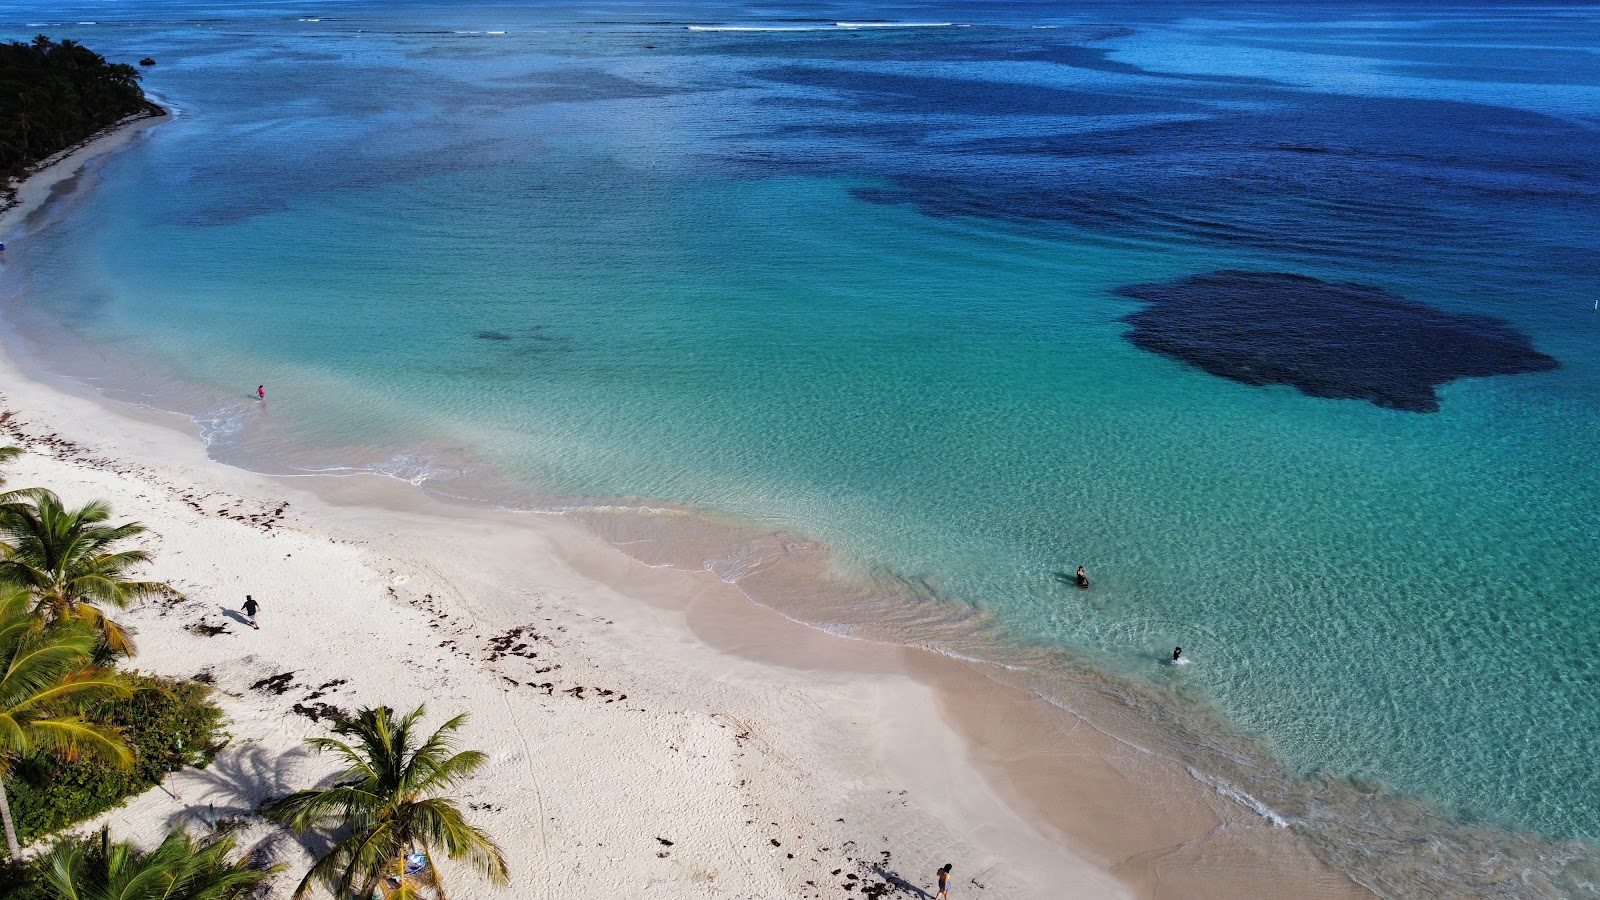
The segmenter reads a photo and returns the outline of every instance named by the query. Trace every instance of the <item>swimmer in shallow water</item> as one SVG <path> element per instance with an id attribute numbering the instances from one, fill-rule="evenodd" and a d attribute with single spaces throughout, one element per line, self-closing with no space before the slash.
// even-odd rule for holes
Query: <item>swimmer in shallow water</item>
<path id="1" fill-rule="evenodd" d="M 1076 583 L 1081 588 L 1089 588 L 1089 580 L 1087 577 L 1083 566 L 1078 566 L 1076 573 Z"/>
<path id="2" fill-rule="evenodd" d="M 1180 660 L 1182 649 L 1180 645 L 1174 649 L 1172 656 L 1172 662 L 1176 663 Z"/>

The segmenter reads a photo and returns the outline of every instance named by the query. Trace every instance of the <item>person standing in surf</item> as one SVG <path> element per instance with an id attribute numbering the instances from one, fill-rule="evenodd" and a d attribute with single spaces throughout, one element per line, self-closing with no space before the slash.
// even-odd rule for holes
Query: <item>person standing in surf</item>
<path id="1" fill-rule="evenodd" d="M 264 402 L 265 398 L 265 392 L 264 385 L 259 385 L 257 391 L 258 399 Z"/>

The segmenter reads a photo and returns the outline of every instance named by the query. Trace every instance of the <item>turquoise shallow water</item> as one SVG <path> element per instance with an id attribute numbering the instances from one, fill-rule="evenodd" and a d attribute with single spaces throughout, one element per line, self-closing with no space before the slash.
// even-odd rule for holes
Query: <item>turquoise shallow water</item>
<path id="1" fill-rule="evenodd" d="M 989 609 L 1010 640 L 1072 647 L 1111 671 L 1198 695 L 1301 771 L 1357 777 L 1436 800 L 1460 820 L 1600 838 L 1600 556 L 1597 552 L 1600 210 L 1592 165 L 1600 162 L 1600 20 L 1592 11 L 1401 7 L 1057 12 L 1044 5 L 784 12 L 752 7 L 587 10 L 346 5 L 250 11 L 177 2 L 102 21 L 0 5 L 7 23 L 89 21 L 47 30 L 120 56 L 157 55 L 146 84 L 182 112 L 94 173 L 93 187 L 27 243 L 11 272 L 28 301 L 12 320 L 62 323 L 136 374 L 97 383 L 115 393 L 200 385 L 199 416 L 219 458 L 269 468 L 380 467 L 395 474 L 522 496 L 640 497 L 676 501 L 772 524 L 828 542 L 847 569 L 929 581 L 943 597 Z M 1139 308 L 1112 289 L 1226 267 L 1371 283 L 1443 310 L 1501 316 L 1562 365 L 1555 371 L 1446 384 L 1439 413 L 1422 414 L 1235 383 L 1134 348 L 1119 318 Z M 856 18 L 973 23 L 971 28 L 839 30 L 828 23 Z M 1053 577 L 1082 563 L 1097 581 L 1085 595 Z M 691 31 L 686 23 L 816 29 L 803 31 Z M 1180 671 L 1153 662 L 1177 643 L 1195 662 Z M 243 399 L 266 381 L 267 407 Z"/>

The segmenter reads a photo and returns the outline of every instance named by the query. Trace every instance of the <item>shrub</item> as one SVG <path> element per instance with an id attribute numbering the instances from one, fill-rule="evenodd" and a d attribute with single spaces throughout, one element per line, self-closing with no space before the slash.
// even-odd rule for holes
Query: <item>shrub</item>
<path id="1" fill-rule="evenodd" d="M 158 784 L 166 774 L 187 766 L 207 766 L 226 741 L 220 730 L 222 711 L 209 701 L 210 688 L 197 682 L 168 679 L 136 673 L 126 674 L 137 690 L 132 699 L 106 702 L 85 711 L 91 719 L 120 727 L 136 754 L 133 768 L 123 771 L 97 761 L 66 762 L 48 755 L 31 755 L 19 761 L 6 781 L 20 841 L 26 843 L 112 808 Z"/>
<path id="2" fill-rule="evenodd" d="M 44 869 L 48 854 L 39 854 L 29 859 L 0 861 L 0 898 L 7 900 L 57 900 L 55 892 L 49 888 L 44 876 Z M 75 838 L 71 840 L 88 843 L 89 838 Z"/>

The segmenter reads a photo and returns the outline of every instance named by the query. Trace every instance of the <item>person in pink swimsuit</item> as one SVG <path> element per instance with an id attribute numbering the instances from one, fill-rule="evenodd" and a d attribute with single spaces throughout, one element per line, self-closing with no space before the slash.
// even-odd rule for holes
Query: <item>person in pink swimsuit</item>
<path id="1" fill-rule="evenodd" d="M 264 401 L 265 397 L 265 392 L 264 385 L 262 385 L 257 388 L 258 399 Z"/>

